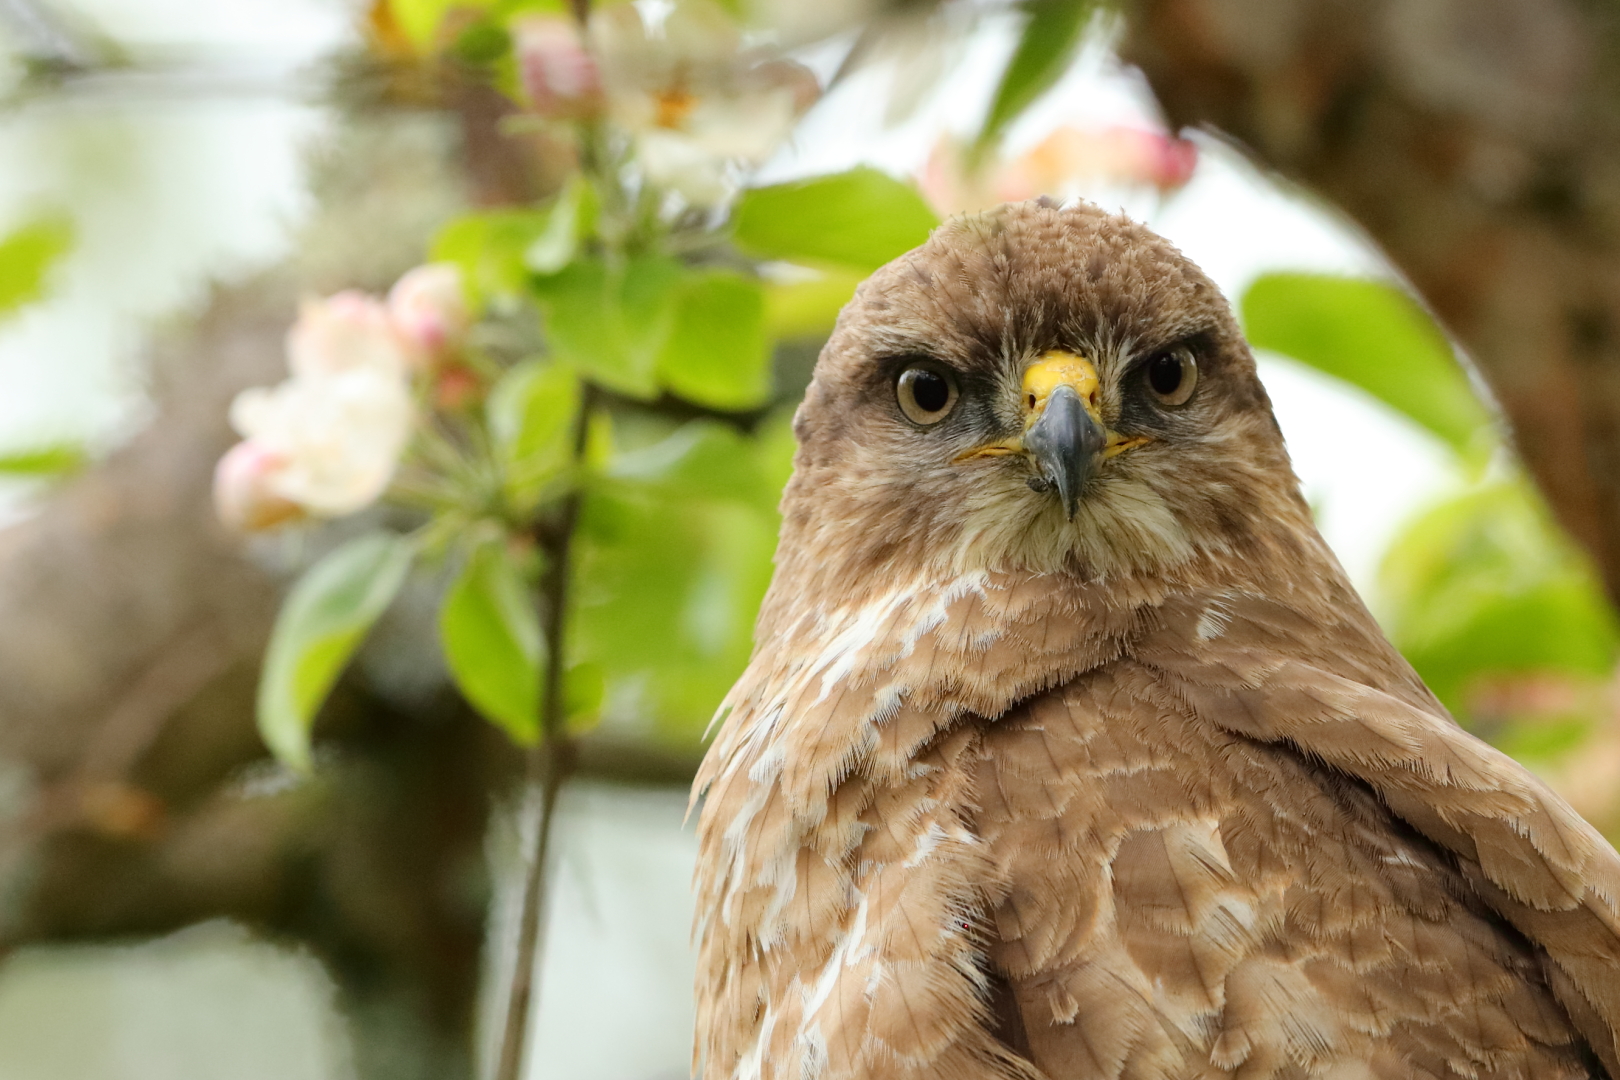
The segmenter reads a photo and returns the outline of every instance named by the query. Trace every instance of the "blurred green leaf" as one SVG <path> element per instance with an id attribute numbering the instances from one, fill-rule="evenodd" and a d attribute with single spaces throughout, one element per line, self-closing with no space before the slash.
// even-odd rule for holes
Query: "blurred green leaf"
<path id="1" fill-rule="evenodd" d="M 87 455 L 83 446 L 78 444 L 66 443 L 0 454 L 0 475 L 19 477 L 42 478 L 59 477 L 79 471 L 87 461 Z"/>
<path id="2" fill-rule="evenodd" d="M 1280 352 L 1364 389 L 1461 451 L 1467 451 L 1490 421 L 1488 410 L 1475 395 L 1446 338 L 1424 310 L 1400 289 L 1380 281 L 1301 273 L 1278 273 L 1261 276 L 1250 286 L 1241 303 L 1247 337 L 1254 346 Z"/>
<path id="3" fill-rule="evenodd" d="M 794 458 L 797 451 L 797 442 L 793 430 L 794 406 L 784 406 L 777 409 L 759 425 L 756 435 L 758 445 L 757 460 L 764 498 L 773 510 L 778 506 L 784 490 L 792 475 Z"/>
<path id="4" fill-rule="evenodd" d="M 770 580 L 778 522 L 776 508 L 791 449 L 790 409 L 769 416 L 753 438 L 715 421 L 692 421 L 665 437 L 619 454 L 587 495 L 581 525 L 572 639 L 578 660 L 601 664 L 615 721 L 640 718 L 668 739 L 696 745 L 719 700 L 747 662 L 759 603 Z"/>
<path id="5" fill-rule="evenodd" d="M 431 248 L 431 261 L 447 261 L 455 264 L 462 270 L 462 278 L 475 301 L 481 305 L 491 300 L 508 300 L 525 294 L 531 273 L 526 262 L 527 251 L 547 232 L 553 218 L 547 211 L 509 210 L 475 213 L 456 218 L 440 230 Z"/>
<path id="6" fill-rule="evenodd" d="M 675 260 L 659 256 L 644 256 L 631 259 L 621 270 L 595 258 L 578 260 L 553 276 L 535 279 L 534 290 L 546 319 L 545 331 L 556 357 L 612 390 L 634 397 L 650 398 L 656 395 L 658 359 L 668 337 L 682 268 Z"/>
<path id="7" fill-rule="evenodd" d="M 695 420 L 684 424 L 670 436 L 652 445 L 618 454 L 605 474 L 611 479 L 641 485 L 662 497 L 679 501 L 739 499 L 767 508 L 774 506 L 775 494 L 764 491 L 758 458 L 758 443 L 731 427 L 712 420 Z"/>
<path id="8" fill-rule="evenodd" d="M 440 614 L 440 635 L 449 669 L 460 691 L 479 712 L 502 729 L 519 745 L 531 745 L 538 739 L 541 666 L 544 648 L 534 602 L 503 536 L 476 545 L 447 592 Z"/>
<path id="9" fill-rule="evenodd" d="M 513 44 L 511 34 L 503 27 L 488 20 L 479 20 L 461 30 L 456 36 L 450 48 L 451 54 L 462 63 L 475 68 L 491 66 L 510 55 Z"/>
<path id="10" fill-rule="evenodd" d="M 1614 615 L 1589 564 L 1555 525 L 1525 480 L 1492 482 L 1430 508 L 1405 529 L 1392 545 L 1381 569 L 1381 587 L 1390 607 L 1386 623 L 1392 639 L 1446 705 L 1466 716 L 1467 689 L 1483 676 L 1532 673 L 1602 676 L 1613 671 L 1619 639 Z"/>
<path id="11" fill-rule="evenodd" d="M 258 726 L 265 742 L 279 759 L 302 772 L 310 766 L 310 732 L 315 716 L 337 678 L 373 624 L 390 603 L 404 581 L 416 551 L 415 543 L 396 534 L 379 532 L 356 538 L 333 550 L 310 568 L 289 592 L 276 621 L 264 661 L 257 699 Z"/>
<path id="12" fill-rule="evenodd" d="M 769 283 L 764 286 L 766 332 L 774 340 L 804 338 L 824 334 L 831 330 L 841 309 L 851 299 L 864 274 L 847 271 L 832 271 L 808 280 Z"/>
<path id="13" fill-rule="evenodd" d="M 496 18 L 507 19 L 528 14 L 561 14 L 570 12 L 567 0 L 496 0 L 491 12 Z M 607 6 L 605 3 L 597 6 Z"/>
<path id="14" fill-rule="evenodd" d="M 563 269 L 576 256 L 581 238 L 589 233 L 594 224 L 596 209 L 593 191 L 580 174 L 574 174 L 545 214 L 546 225 L 523 252 L 523 262 L 529 270 L 542 275 L 554 274 Z"/>
<path id="15" fill-rule="evenodd" d="M 1024 0 L 1020 7 L 1027 15 L 1018 43 L 1003 73 L 976 141 L 978 148 L 987 147 L 999 139 L 1007 126 L 1067 71 L 1080 42 L 1088 19 L 1095 6 L 1094 0 Z"/>
<path id="16" fill-rule="evenodd" d="M 73 246 L 76 232 L 70 219 L 59 216 L 47 216 L 39 218 L 16 229 L 0 240 L 0 317 L 43 296 L 48 272 Z"/>
<path id="17" fill-rule="evenodd" d="M 479 10 L 490 6 L 492 0 L 387 0 L 395 22 L 408 40 L 419 52 L 427 53 L 437 42 L 440 26 L 446 15 L 455 10 Z"/>
<path id="18" fill-rule="evenodd" d="M 867 166 L 841 173 L 744 191 L 735 209 L 735 241 L 741 250 L 758 258 L 788 260 L 814 265 L 827 264 L 869 272 L 924 242 L 939 220 L 914 187 Z"/>
<path id="19" fill-rule="evenodd" d="M 605 670 L 599 662 L 584 662 L 571 666 L 565 675 L 565 707 L 568 719 L 568 728 L 573 733 L 580 734 L 593 728 L 600 720 L 605 694 Z"/>
<path id="20" fill-rule="evenodd" d="M 718 702 L 748 661 L 753 621 L 770 578 L 776 530 L 776 516 L 754 505 L 727 500 L 699 500 L 680 497 L 675 490 L 602 485 L 587 495 L 580 536 L 575 608 L 570 633 L 578 658 L 602 666 L 608 701 L 639 720 L 667 739 L 696 746 Z"/>
<path id="21" fill-rule="evenodd" d="M 530 509 L 548 482 L 565 471 L 572 457 L 571 435 L 581 396 L 578 376 L 569 367 L 545 361 L 527 361 L 509 369 L 491 391 L 486 408 L 489 427 L 506 476 L 505 485 L 508 499 L 520 510 Z"/>
<path id="22" fill-rule="evenodd" d="M 721 409 L 746 409 L 760 404 L 770 393 L 770 342 L 766 336 L 762 290 L 758 282 L 729 271 L 711 270 L 688 273 L 679 287 L 671 329 L 658 360 L 660 380 L 678 395 L 700 404 Z"/>

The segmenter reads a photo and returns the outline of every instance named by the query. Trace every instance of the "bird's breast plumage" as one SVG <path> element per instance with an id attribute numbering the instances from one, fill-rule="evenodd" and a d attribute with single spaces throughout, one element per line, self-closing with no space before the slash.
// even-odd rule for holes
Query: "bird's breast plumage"
<path id="1" fill-rule="evenodd" d="M 728 701 L 729 715 L 703 772 L 699 1057 L 709 1078 L 1311 1076 L 1587 1076 L 1590 1043 L 1613 1034 L 1583 1032 L 1555 991 L 1572 978 L 1600 1016 L 1620 1013 L 1620 868 L 1607 844 L 1522 769 L 1457 728 L 1381 639 L 1363 610 L 1316 595 L 1283 602 L 1243 589 L 1185 589 L 976 573 L 924 589 L 899 585 L 846 612 L 809 620 L 760 655 Z M 1013 1001 L 1012 1024 L 996 1011 L 998 994 Z"/>

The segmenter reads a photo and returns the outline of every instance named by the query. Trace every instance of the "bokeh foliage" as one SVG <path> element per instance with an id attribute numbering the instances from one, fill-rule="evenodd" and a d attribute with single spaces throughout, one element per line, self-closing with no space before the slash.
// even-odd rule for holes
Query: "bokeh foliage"
<path id="1" fill-rule="evenodd" d="M 1408 294 L 1386 282 L 1289 272 L 1262 276 L 1242 296 L 1241 311 L 1250 341 L 1356 386 L 1419 425 L 1449 449 L 1456 478 L 1454 488 L 1414 515 L 1395 537 L 1382 563 L 1376 606 L 1386 630 L 1428 684 L 1461 722 L 1524 760 L 1556 774 L 1593 738 L 1603 737 L 1613 726 L 1614 705 L 1608 692 L 1620 644 L 1620 628 L 1592 565 L 1554 522 L 1540 495 L 1516 463 L 1492 407 L 1482 400 L 1443 332 Z M 1602 807 L 1582 807 L 1601 817 Z"/>

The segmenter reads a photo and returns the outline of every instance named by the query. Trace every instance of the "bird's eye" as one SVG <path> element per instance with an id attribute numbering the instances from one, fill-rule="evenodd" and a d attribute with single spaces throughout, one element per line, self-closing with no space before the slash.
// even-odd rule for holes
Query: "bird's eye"
<path id="1" fill-rule="evenodd" d="M 942 421 L 953 409 L 958 399 L 959 393 L 956 381 L 948 370 L 937 364 L 913 364 L 901 373 L 896 385 L 896 393 L 899 406 L 906 417 L 918 425 L 929 426 Z"/>
<path id="2" fill-rule="evenodd" d="M 1149 389 L 1162 405 L 1173 406 L 1183 405 L 1190 399 L 1198 381 L 1198 371 L 1196 361 L 1191 350 L 1184 345 L 1155 355 L 1145 364 L 1145 380 Z"/>

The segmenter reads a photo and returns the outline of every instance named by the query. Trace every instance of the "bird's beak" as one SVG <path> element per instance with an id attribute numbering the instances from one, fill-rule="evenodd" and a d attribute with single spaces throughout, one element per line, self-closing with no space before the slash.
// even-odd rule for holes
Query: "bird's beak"
<path id="1" fill-rule="evenodd" d="M 1067 517 L 1074 518 L 1081 492 L 1098 468 L 1109 439 L 1098 411 L 1097 398 L 1100 384 L 1094 365 L 1087 359 L 1064 352 L 1047 352 L 1025 372 L 1023 383 L 1026 430 L 1021 444 L 1039 470 L 1039 477 L 1060 494 Z"/>
<path id="2" fill-rule="evenodd" d="M 1098 405 L 1100 381 L 1094 365 L 1088 359 L 1057 349 L 1044 354 L 1025 371 L 1022 384 L 1025 426 L 1022 437 L 974 449 L 961 458 L 1023 454 L 1036 467 L 1037 473 L 1028 483 L 1037 490 L 1057 490 L 1068 517 L 1072 520 L 1084 488 L 1104 460 L 1147 439 L 1140 437 L 1125 438 L 1109 431 L 1102 420 Z"/>

